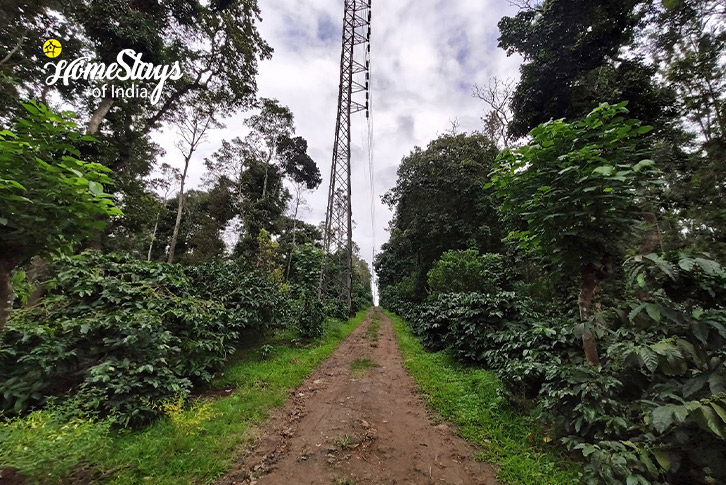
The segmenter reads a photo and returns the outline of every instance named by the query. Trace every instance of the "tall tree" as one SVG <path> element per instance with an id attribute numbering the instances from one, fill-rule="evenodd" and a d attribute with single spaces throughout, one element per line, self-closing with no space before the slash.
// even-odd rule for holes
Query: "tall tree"
<path id="1" fill-rule="evenodd" d="M 205 112 L 199 111 L 194 107 L 189 107 L 177 121 L 179 139 L 175 145 L 184 158 L 184 167 L 181 173 L 179 184 L 179 191 L 177 201 L 177 213 L 176 220 L 169 248 L 168 263 L 173 263 L 175 250 L 184 207 L 184 191 L 189 165 L 194 154 L 200 145 L 206 141 L 208 131 L 213 128 L 221 126 L 216 120 L 214 112 Z"/>
<path id="2" fill-rule="evenodd" d="M 3 53 L 0 66 L 0 119 L 9 120 L 18 114 L 18 99 L 55 99 L 74 108 L 79 114 L 79 120 L 100 142 L 82 154 L 85 159 L 102 163 L 114 170 L 116 183 L 113 189 L 126 215 L 113 221 L 103 243 L 109 247 L 139 250 L 144 244 L 122 241 L 151 228 L 155 224 L 149 207 L 154 195 L 142 180 L 151 173 L 159 148 L 149 141 L 149 132 L 170 121 L 191 102 L 207 110 L 214 106 L 221 116 L 251 107 L 256 101 L 256 78 L 259 60 L 270 58 L 272 50 L 261 37 L 257 29 L 260 11 L 256 0 L 208 1 L 195 0 L 180 2 L 176 0 L 141 1 L 83 0 L 73 2 L 25 0 L 12 0 L 0 10 L 0 49 Z M 132 49 L 141 55 L 141 61 L 162 65 L 180 64 L 183 77 L 166 82 L 157 103 L 143 97 L 98 99 L 91 94 L 96 82 L 82 80 L 46 86 L 45 80 L 49 73 L 43 66 L 49 61 L 69 61 L 85 55 L 95 62 L 112 63 L 122 49 Z M 51 60 L 42 55 L 43 41 L 53 37 L 62 43 L 63 50 L 59 58 Z M 128 88 L 132 83 L 151 92 L 157 84 L 155 80 L 112 81 L 116 87 Z"/>
<path id="3" fill-rule="evenodd" d="M 539 253 L 555 268 L 580 277 L 579 307 L 583 347 L 588 364 L 599 365 L 596 332 L 592 325 L 594 297 L 601 282 L 610 275 L 628 247 L 636 241 L 646 188 L 656 182 L 652 160 L 646 159 L 638 139 L 653 129 L 635 120 L 625 120 L 626 109 L 622 103 L 615 106 L 603 104 L 581 120 L 569 123 L 561 120 L 544 123 L 530 132 L 531 140 L 529 144 L 517 149 L 504 151 L 497 165 L 493 181 L 497 195 L 503 200 L 502 209 L 507 215 L 526 222 L 526 230 L 509 235 L 525 248 Z"/>
<path id="4" fill-rule="evenodd" d="M 245 139 L 245 144 L 250 156 L 265 163 L 265 176 L 262 189 L 262 198 L 266 198 L 269 179 L 268 175 L 271 166 L 278 163 L 278 148 L 281 141 L 285 138 L 289 138 L 294 132 L 294 122 L 292 113 L 287 107 L 281 106 L 277 100 L 263 98 L 261 102 L 260 113 L 252 116 L 244 122 L 250 128 L 250 132 Z"/>
<path id="5" fill-rule="evenodd" d="M 304 192 L 316 189 L 323 182 L 319 169 L 307 152 L 308 142 L 302 137 L 289 138 L 285 136 L 278 144 L 278 151 L 282 160 L 283 169 L 292 182 L 294 191 L 293 195 L 294 205 L 292 217 L 293 222 L 291 247 L 288 252 L 286 278 L 288 278 L 291 270 L 293 254 L 296 247 L 296 241 L 299 211 L 301 206 L 304 202 L 303 197 Z"/>
<path id="6" fill-rule="evenodd" d="M 508 148 L 512 145 L 513 138 L 509 131 L 509 126 L 512 121 L 511 105 L 513 96 L 514 86 L 514 81 L 510 79 L 500 79 L 494 76 L 485 87 L 475 84 L 473 90 L 473 96 L 481 100 L 489 109 L 482 119 L 484 126 L 484 132 L 488 137 L 496 142 L 499 147 Z"/>
<path id="7" fill-rule="evenodd" d="M 499 150 L 490 139 L 481 134 L 444 135 L 430 143 L 425 150 L 417 147 L 400 163 L 396 186 L 383 196 L 383 201 L 395 212 L 389 226 L 390 240 L 382 246 L 375 265 L 381 287 L 395 286 L 408 278 L 410 282 L 411 297 L 420 301 L 426 297 L 426 274 L 443 253 L 451 249 L 478 249 L 482 252 L 499 252 L 502 248 L 503 229 L 496 210 L 497 204 L 492 194 L 482 191 Z"/>
<path id="8" fill-rule="evenodd" d="M 687 154 L 675 169 L 669 180 L 671 187 L 669 198 L 678 217 L 676 229 L 682 240 L 726 262 L 726 212 L 722 209 L 726 203 L 726 116 L 726 5 L 721 0 L 683 0 L 678 2 L 668 1 L 653 15 L 651 27 L 641 46 L 653 59 L 663 77 L 677 91 L 676 106 L 684 118 L 684 126 L 695 134 L 691 139 L 686 139 L 682 145 Z"/>
<path id="9" fill-rule="evenodd" d="M 616 103 L 628 99 L 632 115 L 660 131 L 662 124 L 659 119 L 676 116 L 669 108 L 673 105 L 674 96 L 671 90 L 657 83 L 654 78 L 655 69 L 647 64 L 643 58 L 626 53 L 625 49 L 632 44 L 646 17 L 648 0 L 616 0 L 605 2 L 593 2 L 586 0 L 546 0 L 533 6 L 528 6 L 513 17 L 505 17 L 499 21 L 500 33 L 499 46 L 511 54 L 516 52 L 523 56 L 524 61 L 520 69 L 521 78 L 513 94 L 512 104 L 513 116 L 509 129 L 513 136 L 523 136 L 536 126 L 551 119 L 567 118 L 571 119 L 585 115 L 601 102 Z"/>
<path id="10" fill-rule="evenodd" d="M 180 170 L 165 163 L 161 166 L 161 176 L 152 180 L 151 184 L 155 189 L 159 191 L 159 195 L 161 199 L 152 231 L 150 237 L 150 241 L 147 256 L 147 261 L 151 261 L 154 244 L 157 234 L 160 219 L 163 212 L 166 208 L 170 193 L 177 188 L 181 178 L 181 174 Z"/>
<path id="11" fill-rule="evenodd" d="M 235 182 L 238 212 L 242 220 L 242 232 L 235 254 L 253 254 L 257 247 L 257 238 L 262 228 L 272 234 L 278 234 L 287 202 L 290 198 L 289 190 L 285 187 L 284 180 L 310 188 L 316 188 L 322 181 L 318 167 L 307 153 L 307 142 L 301 137 L 292 136 L 294 132 L 293 116 L 288 107 L 281 106 L 276 100 L 263 99 L 260 103 L 260 112 L 247 119 L 245 123 L 251 130 L 244 139 L 237 137 L 230 141 L 224 140 L 221 147 L 204 162 L 213 178 L 224 176 Z"/>

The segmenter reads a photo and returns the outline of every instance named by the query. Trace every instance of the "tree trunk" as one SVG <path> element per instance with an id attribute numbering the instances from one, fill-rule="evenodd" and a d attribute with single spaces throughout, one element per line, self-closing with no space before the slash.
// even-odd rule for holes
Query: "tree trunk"
<path id="1" fill-rule="evenodd" d="M 0 261 L 0 334 L 4 329 L 8 318 L 11 312 L 14 298 L 14 294 L 11 282 L 10 274 L 17 264 L 13 261 Z"/>
<path id="2" fill-rule="evenodd" d="M 49 264 L 46 259 L 37 257 L 32 260 L 30 269 L 28 272 L 28 280 L 37 286 L 34 291 L 29 295 L 25 303 L 25 307 L 32 307 L 38 304 L 45 295 L 46 293 L 46 288 L 44 284 L 51 276 L 51 272 Z"/>
<path id="3" fill-rule="evenodd" d="M 151 236 L 151 240 L 149 248 L 147 257 L 147 261 L 151 262 L 152 252 L 152 251 L 158 227 L 161 211 L 159 211 L 156 218 L 155 225 L 152 232 Z"/>
<path id="4" fill-rule="evenodd" d="M 170 264 L 173 263 L 175 251 L 182 215 L 184 200 L 183 198 L 185 181 L 187 174 L 188 168 L 192 153 L 190 153 L 185 159 L 185 165 L 180 184 L 180 191 L 178 197 L 178 210 L 174 229 L 170 245 L 170 248 L 167 262 Z"/>
<path id="5" fill-rule="evenodd" d="M 98 132 L 101 123 L 113 105 L 114 103 L 114 99 L 109 97 L 105 97 L 101 102 L 92 116 L 88 123 L 86 130 L 86 134 L 92 135 Z"/>
<path id="6" fill-rule="evenodd" d="M 98 132 L 101 123 L 110 110 L 114 103 L 114 99 L 106 96 L 101 102 L 91 117 L 86 128 L 86 134 L 92 135 Z M 102 241 L 104 233 L 102 230 L 94 230 L 91 235 L 91 238 L 87 244 L 87 249 L 98 250 L 102 250 Z M 95 220 L 102 220 L 104 216 L 97 215 L 93 216 Z"/>
<path id="7" fill-rule="evenodd" d="M 299 192 L 297 197 L 295 211 L 294 216 L 293 233 L 292 244 L 288 260 L 287 268 L 286 273 L 286 280 L 289 280 L 289 277 L 291 269 L 291 263 L 296 244 L 296 236 L 297 220 L 298 212 L 300 201 L 300 197 Z"/>
<path id="8" fill-rule="evenodd" d="M 25 40 L 27 36 L 27 30 L 21 37 L 16 44 L 0 62 L 0 66 L 1 66 L 8 62 L 11 58 L 20 48 Z"/>
<path id="9" fill-rule="evenodd" d="M 266 161 L 265 174 L 264 180 L 263 187 L 262 199 L 264 199 L 266 196 L 268 184 L 269 173 L 269 169 L 273 156 L 273 147 L 270 147 L 270 150 Z"/>
<path id="10" fill-rule="evenodd" d="M 597 270 L 590 265 L 581 267 L 581 283 L 578 301 L 581 322 L 585 325 L 592 315 L 592 306 L 596 290 L 600 281 Z M 582 342 L 585 355 L 588 364 L 595 366 L 600 365 L 600 361 L 597 348 L 597 341 L 595 336 L 587 329 L 583 327 Z"/>
<path id="11" fill-rule="evenodd" d="M 651 212 L 647 212 L 642 216 L 648 228 L 647 232 L 644 237 L 637 253 L 642 256 L 653 253 L 660 242 L 660 236 L 655 213 Z"/>

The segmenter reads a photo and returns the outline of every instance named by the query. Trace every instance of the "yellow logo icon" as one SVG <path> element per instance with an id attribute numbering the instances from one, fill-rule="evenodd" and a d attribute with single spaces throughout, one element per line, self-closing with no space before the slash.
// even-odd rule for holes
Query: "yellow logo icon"
<path id="1" fill-rule="evenodd" d="M 62 52 L 62 47 L 59 41 L 55 39 L 48 39 L 43 45 L 43 51 L 45 55 L 51 58 L 57 57 Z"/>

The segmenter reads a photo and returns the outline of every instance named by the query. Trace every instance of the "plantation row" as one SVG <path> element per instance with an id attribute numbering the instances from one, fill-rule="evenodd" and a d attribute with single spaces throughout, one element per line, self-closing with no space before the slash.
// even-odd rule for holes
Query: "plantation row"
<path id="1" fill-rule="evenodd" d="M 240 346 L 259 340 L 259 335 L 277 328 L 295 328 L 303 340 L 320 335 L 326 315 L 347 319 L 345 304 L 329 299 L 325 306 L 316 300 L 322 251 L 312 246 L 300 246 L 295 253 L 289 281 L 275 280 L 276 260 L 246 262 L 242 260 L 216 262 L 186 267 L 163 263 L 140 261 L 128 256 L 90 251 L 76 256 L 55 258 L 48 270 L 50 278 L 44 285 L 48 293 L 33 305 L 21 305 L 33 288 L 20 275 L 15 282 L 20 298 L 0 339 L 0 408 L 5 417 L 21 416 L 49 405 L 69 416 L 108 417 L 119 426 L 139 426 L 162 414 L 163 404 L 177 400 L 186 401 L 190 394 L 202 390 Z M 354 303 L 356 310 L 370 305 L 370 290 L 357 281 Z"/>
<path id="2" fill-rule="evenodd" d="M 495 77 L 473 91 L 486 107 L 483 134 L 441 136 L 423 149 L 417 148 L 400 163 L 397 184 L 383 198 L 395 214 L 390 226 L 391 237 L 375 260 L 382 305 L 406 317 L 414 331 L 431 349 L 444 349 L 463 362 L 496 372 L 508 389 L 511 402 L 543 422 L 545 443 L 584 463 L 583 482 L 591 484 L 726 484 L 726 201 L 726 43 L 723 2 L 713 0 L 627 1 L 546 0 L 516 3 L 517 11 L 499 20 L 499 49 L 522 57 L 518 80 Z"/>
<path id="3" fill-rule="evenodd" d="M 403 316 L 429 350 L 448 350 L 460 361 L 494 371 L 506 385 L 513 403 L 543 421 L 549 442 L 585 462 L 584 480 L 591 484 L 716 483 L 726 482 L 726 341 L 726 269 L 710 256 L 660 232 L 649 209 L 663 187 L 662 176 L 647 150 L 651 128 L 629 118 L 625 105 L 602 105 L 580 120 L 547 122 L 534 129 L 527 144 L 500 153 L 481 135 L 446 135 L 432 142 L 426 150 L 416 149 L 401 165 L 398 184 L 385 197 L 395 211 L 391 238 L 375 261 L 380 280 L 381 305 Z M 416 239 L 424 231 L 431 237 Z"/>

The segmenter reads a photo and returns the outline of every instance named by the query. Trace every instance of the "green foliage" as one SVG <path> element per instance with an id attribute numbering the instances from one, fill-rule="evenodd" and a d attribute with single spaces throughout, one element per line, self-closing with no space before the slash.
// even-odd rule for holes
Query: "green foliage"
<path id="1" fill-rule="evenodd" d="M 81 147 L 92 142 L 93 138 L 80 133 L 71 113 L 55 114 L 42 104 L 31 101 L 23 105 L 27 113 L 9 129 L 0 131 L 0 250 L 2 262 L 11 261 L 15 264 L 26 263 L 35 255 L 69 247 L 88 236 L 94 230 L 102 229 L 106 224 L 98 217 L 121 214 L 102 186 L 112 184 L 108 169 L 100 164 L 81 161 Z"/>
<path id="2" fill-rule="evenodd" d="M 323 251 L 311 244 L 304 244 L 296 248 L 293 254 L 291 271 L 289 279 L 292 284 L 303 289 L 305 291 L 312 293 L 318 290 L 320 282 L 320 274 L 323 257 Z"/>
<path id="3" fill-rule="evenodd" d="M 372 286 L 371 288 L 372 280 L 371 270 L 367 262 L 357 255 L 353 254 L 353 284 L 352 307 L 352 312 L 357 312 L 373 305 Z"/>
<path id="4" fill-rule="evenodd" d="M 107 450 L 111 444 L 111 423 L 107 421 L 97 421 L 81 418 L 69 418 L 57 410 L 34 411 L 25 418 L 16 418 L 0 423 L 0 461 L 5 465 L 15 467 L 23 477 L 32 477 L 42 471 L 43 475 L 37 478 L 44 483 L 61 483 L 71 477 L 73 472 L 79 472 L 78 465 L 88 457 L 96 455 Z"/>
<path id="5" fill-rule="evenodd" d="M 344 322 L 328 320 L 322 337 L 306 347 L 290 346 L 289 341 L 276 335 L 261 346 L 241 350 L 210 385 L 215 390 L 235 389 L 230 395 L 217 399 L 201 398 L 183 407 L 177 396 L 157 403 L 156 407 L 163 418 L 140 430 L 109 434 L 108 422 L 69 419 L 53 410 L 40 411 L 23 418 L 0 423 L 0 461 L 3 465 L 18 468 L 31 483 L 74 483 L 74 470 L 83 473 L 83 478 L 119 484 L 145 483 L 186 484 L 210 483 L 233 467 L 241 447 L 253 446 L 256 428 L 263 423 L 272 409 L 282 406 L 291 389 L 301 384 L 311 371 L 333 352 L 338 346 L 364 319 L 366 312 L 360 312 L 355 318 Z M 260 348 L 265 345 L 274 345 L 275 350 L 264 360 L 259 359 Z"/>
<path id="6" fill-rule="evenodd" d="M 547 0 L 536 2 L 536 6 L 522 8 L 515 16 L 502 18 L 499 22 L 500 33 L 499 46 L 509 54 L 518 53 L 524 57 L 520 78 L 512 97 L 510 132 L 516 136 L 523 136 L 534 127 L 551 119 L 574 118 L 585 115 L 595 104 L 603 101 L 613 103 L 626 98 L 632 102 L 635 116 L 648 122 L 672 122 L 674 114 L 671 108 L 675 101 L 672 90 L 655 79 L 655 69 L 637 55 L 623 55 L 622 49 L 629 48 L 633 50 L 634 38 L 649 8 L 656 9 L 657 2 L 649 3 L 638 0 L 614 0 L 607 2 L 592 2 L 585 0 Z"/>
<path id="7" fill-rule="evenodd" d="M 427 404 L 444 417 L 456 424 L 459 434 L 482 447 L 481 459 L 498 465 L 498 479 L 505 483 L 575 484 L 579 474 L 576 465 L 570 462 L 555 450 L 545 444 L 546 437 L 537 421 L 518 412 L 507 402 L 507 393 L 503 383 L 492 372 L 482 369 L 465 367 L 458 363 L 447 352 L 427 353 L 403 321 L 390 314 L 406 366 L 426 397 Z"/>
<path id="8" fill-rule="evenodd" d="M 181 221 L 175 252 L 175 260 L 185 264 L 201 264 L 220 259 L 227 253 L 227 248 L 222 236 L 224 230 L 235 215 L 234 198 L 230 181 L 223 176 L 208 191 L 192 190 L 185 190 L 184 199 L 183 217 Z M 178 205 L 178 197 L 173 197 L 158 208 L 159 219 L 152 254 L 152 260 L 166 260 L 168 244 L 172 237 L 175 224 Z M 146 256 L 148 244 L 139 253 Z"/>
<path id="9" fill-rule="evenodd" d="M 241 259 L 233 261 L 216 261 L 208 264 L 185 267 L 183 272 L 191 278 L 190 292 L 196 298 L 221 304 L 226 309 L 228 321 L 232 328 L 247 329 L 268 329 L 279 323 L 289 321 L 289 302 L 287 293 L 278 283 L 271 281 L 268 274 L 251 271 Z"/>
<path id="10" fill-rule="evenodd" d="M 482 191 L 481 187 L 489 181 L 488 177 L 498 152 L 496 145 L 482 134 L 462 135 L 444 135 L 433 141 L 424 149 L 416 147 L 402 162 L 398 169 L 397 185 L 384 195 L 383 200 L 394 212 L 390 227 L 390 239 L 382 246 L 374 264 L 383 297 L 389 287 L 401 285 L 394 292 L 400 298 L 420 302 L 427 297 L 427 274 L 435 262 L 448 250 L 476 249 L 483 253 L 496 253 L 502 250 L 501 240 L 504 234 L 496 208 L 496 202 L 492 194 Z"/>
<path id="11" fill-rule="evenodd" d="M 297 325 L 301 335 L 306 338 L 317 338 L 323 333 L 323 324 L 326 317 L 324 305 L 312 294 L 303 294 L 298 302 L 299 310 Z"/>
<path id="12" fill-rule="evenodd" d="M 412 328 L 428 347 L 450 349 L 457 358 L 484 365 L 505 381 L 512 392 L 538 401 L 537 415 L 549 423 L 549 435 L 586 460 L 585 481 L 592 484 L 649 483 L 668 483 L 696 478 L 706 483 L 718 483 L 726 478 L 726 468 L 717 457 L 726 452 L 726 336 L 726 310 L 723 306 L 726 270 L 704 256 L 683 252 L 633 257 L 625 266 L 626 294 L 595 318 L 603 350 L 602 367 L 586 366 L 578 350 L 574 319 L 531 312 L 531 303 L 514 294 L 449 294 L 409 311 Z"/>
<path id="13" fill-rule="evenodd" d="M 193 385 L 210 381 L 227 357 L 234 352 L 241 330 L 249 328 L 262 328 L 271 324 L 281 304 L 277 287 L 267 280 L 244 273 L 239 267 L 218 263 L 209 267 L 195 267 L 188 277 L 180 266 L 142 262 L 126 257 L 88 252 L 79 256 L 58 258 L 54 263 L 56 276 L 47 284 L 49 294 L 39 305 L 16 311 L 2 337 L 0 367 L 2 406 L 6 413 L 16 414 L 42 405 L 52 396 L 76 396 L 83 412 L 110 416 L 122 424 L 139 424 L 159 414 L 153 403 L 189 393 Z"/>
<path id="14" fill-rule="evenodd" d="M 481 349 L 487 347 L 481 343 L 486 340 L 489 334 L 507 321 L 516 321 L 520 319 L 519 302 L 515 294 L 510 292 L 500 292 L 495 294 L 461 293 L 441 294 L 433 300 L 418 306 L 408 315 L 414 333 L 422 337 L 423 343 L 430 348 L 450 347 L 456 356 L 466 361 L 478 361 Z"/>
<path id="15" fill-rule="evenodd" d="M 560 120 L 547 122 L 531 131 L 532 140 L 522 148 L 502 151 L 493 175 L 493 185 L 502 201 L 502 210 L 515 220 L 523 219 L 526 223 L 526 230 L 511 233 L 510 238 L 517 240 L 523 248 L 534 250 L 557 265 L 574 272 L 588 265 L 599 269 L 617 259 L 627 245 L 632 243 L 639 221 L 639 202 L 646 187 L 657 182 L 653 161 L 646 159 L 638 149 L 638 138 L 650 131 L 651 127 L 643 126 L 636 120 L 629 120 L 624 117 L 628 112 L 624 102 L 617 105 L 602 104 L 581 121 L 569 122 Z"/>
<path id="16" fill-rule="evenodd" d="M 450 251 L 443 254 L 440 260 L 436 262 L 428 273 L 428 284 L 434 294 L 467 292 L 494 293 L 501 289 L 504 279 L 504 267 L 501 255 L 497 254 L 487 254 L 479 255 L 478 250 L 469 250 L 461 251 Z"/>

